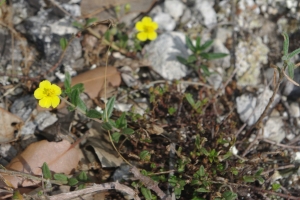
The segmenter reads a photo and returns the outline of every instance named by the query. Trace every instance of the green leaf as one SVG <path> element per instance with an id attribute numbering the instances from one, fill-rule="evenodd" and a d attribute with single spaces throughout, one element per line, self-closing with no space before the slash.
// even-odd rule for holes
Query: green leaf
<path id="1" fill-rule="evenodd" d="M 234 200 L 238 198 L 238 195 L 236 193 L 229 191 L 227 191 L 223 193 L 222 197 L 226 200 Z"/>
<path id="2" fill-rule="evenodd" d="M 85 104 L 82 99 L 78 96 L 78 99 L 76 99 L 76 103 L 77 107 L 81 109 L 82 111 L 86 112 L 87 108 Z"/>
<path id="3" fill-rule="evenodd" d="M 125 112 L 123 112 L 120 117 L 116 120 L 116 127 L 120 129 L 127 127 L 127 123 L 126 116 Z"/>
<path id="4" fill-rule="evenodd" d="M 195 191 L 197 192 L 206 193 L 206 192 L 210 192 L 210 191 L 204 188 L 199 188 Z"/>
<path id="5" fill-rule="evenodd" d="M 65 174 L 57 173 L 53 175 L 54 179 L 57 180 L 62 181 L 67 183 L 68 179 L 68 178 Z"/>
<path id="6" fill-rule="evenodd" d="M 288 59 L 290 59 L 294 57 L 296 55 L 300 53 L 300 48 L 299 48 L 295 50 L 289 54 L 288 55 Z"/>
<path id="7" fill-rule="evenodd" d="M 73 186 L 77 184 L 78 182 L 79 181 L 75 178 L 69 178 L 68 180 L 68 184 L 69 186 Z"/>
<path id="8" fill-rule="evenodd" d="M 199 50 L 200 52 L 201 45 L 200 47 L 201 41 L 201 37 L 198 36 L 196 39 L 196 50 L 198 51 Z"/>
<path id="9" fill-rule="evenodd" d="M 187 58 L 187 62 L 190 64 L 191 64 L 197 61 L 197 57 L 195 55 L 191 55 Z"/>
<path id="10" fill-rule="evenodd" d="M 263 168 L 259 168 L 257 172 L 256 171 L 255 176 L 260 176 L 264 169 Z"/>
<path id="11" fill-rule="evenodd" d="M 288 63 L 288 74 L 291 79 L 295 78 L 294 77 L 294 71 L 295 65 L 293 63 L 289 62 Z"/>
<path id="12" fill-rule="evenodd" d="M 168 108 L 168 112 L 171 116 L 172 115 L 176 112 L 176 108 L 172 107 Z"/>
<path id="13" fill-rule="evenodd" d="M 85 29 L 84 28 L 83 24 L 79 23 L 81 22 L 75 21 L 72 23 L 72 27 L 73 26 L 77 28 L 83 30 L 81 29 Z"/>
<path id="14" fill-rule="evenodd" d="M 43 176 L 45 179 L 51 179 L 52 177 L 50 170 L 46 162 L 44 162 L 42 166 L 42 170 Z"/>
<path id="15" fill-rule="evenodd" d="M 72 89 L 71 88 L 71 77 L 68 71 L 67 73 L 66 71 L 65 75 L 64 86 L 66 90 Z"/>
<path id="16" fill-rule="evenodd" d="M 265 180 L 261 177 L 259 176 L 255 178 L 260 182 L 258 183 L 263 184 Z"/>
<path id="17" fill-rule="evenodd" d="M 140 155 L 141 160 L 148 161 L 151 159 L 151 154 L 148 152 L 150 151 L 144 150 L 140 153 L 139 157 Z"/>
<path id="18" fill-rule="evenodd" d="M 203 51 L 213 44 L 214 41 L 213 40 L 209 40 L 207 41 L 202 45 L 201 46 L 199 49 L 201 51 Z"/>
<path id="19" fill-rule="evenodd" d="M 99 21 L 98 20 L 97 18 L 90 18 L 86 20 L 86 26 L 89 26 L 95 22 Z"/>
<path id="20" fill-rule="evenodd" d="M 146 200 L 152 200 L 152 195 L 150 190 L 144 187 L 141 187 L 141 191 Z"/>
<path id="21" fill-rule="evenodd" d="M 113 142 L 118 143 L 119 141 L 119 139 L 121 135 L 119 132 L 115 132 L 111 135 Z"/>
<path id="22" fill-rule="evenodd" d="M 193 52 L 197 51 L 196 50 L 196 49 L 191 40 L 187 35 L 186 38 L 186 44 L 189 49 Z"/>
<path id="23" fill-rule="evenodd" d="M 88 179 L 87 175 L 85 171 L 81 171 L 79 175 L 78 176 L 78 180 L 84 182 L 86 182 Z"/>
<path id="24" fill-rule="evenodd" d="M 84 91 L 84 87 L 83 83 L 79 83 L 75 85 L 72 87 L 72 90 L 78 90 L 80 94 L 81 93 Z"/>
<path id="25" fill-rule="evenodd" d="M 251 176 L 243 176 L 243 180 L 246 182 L 254 182 L 255 181 L 255 177 Z"/>
<path id="26" fill-rule="evenodd" d="M 200 53 L 200 56 L 205 59 L 210 60 L 222 58 L 227 56 L 229 54 L 223 53 Z"/>
<path id="27" fill-rule="evenodd" d="M 200 176 L 204 176 L 205 174 L 205 170 L 203 165 L 201 165 L 199 169 L 199 174 Z"/>
<path id="28" fill-rule="evenodd" d="M 60 41 L 60 46 L 62 50 L 65 50 L 68 44 L 68 42 L 66 38 L 61 38 Z"/>
<path id="29" fill-rule="evenodd" d="M 88 110 L 86 113 L 86 116 L 90 118 L 98 118 L 102 117 L 102 114 L 96 110 L 94 109 L 90 109 L 92 110 Z"/>
<path id="30" fill-rule="evenodd" d="M 177 56 L 177 60 L 182 64 L 184 65 L 188 65 L 188 61 L 184 58 L 180 56 Z"/>
<path id="31" fill-rule="evenodd" d="M 126 128 L 122 129 L 121 133 L 122 131 L 122 134 L 131 135 L 134 133 L 134 130 L 130 128 Z"/>
<path id="32" fill-rule="evenodd" d="M 103 114 L 103 121 L 107 121 L 111 116 L 113 111 L 115 100 L 115 96 L 111 97 L 108 101 L 106 105 L 106 107 Z"/>
<path id="33" fill-rule="evenodd" d="M 81 184 L 78 186 L 78 190 L 85 189 L 86 188 L 86 184 Z"/>
<path id="34" fill-rule="evenodd" d="M 284 42 L 283 49 L 284 56 L 288 55 L 289 43 L 289 38 L 288 34 L 284 32 L 283 34 L 282 34 L 284 38 Z"/>
<path id="35" fill-rule="evenodd" d="M 201 65 L 200 68 L 202 69 L 205 76 L 210 76 L 212 73 L 209 71 L 207 66 L 205 65 Z"/>
<path id="36" fill-rule="evenodd" d="M 192 107 L 194 107 L 195 103 L 195 102 L 191 94 L 190 93 L 186 93 L 185 96 L 185 97 Z"/>
<path id="37" fill-rule="evenodd" d="M 102 124 L 102 128 L 106 130 L 112 130 L 113 126 L 108 122 L 105 122 Z"/>
<path id="38" fill-rule="evenodd" d="M 281 185 L 277 183 L 273 183 L 275 184 L 272 184 L 272 189 L 275 191 L 279 189 L 280 189 Z"/>

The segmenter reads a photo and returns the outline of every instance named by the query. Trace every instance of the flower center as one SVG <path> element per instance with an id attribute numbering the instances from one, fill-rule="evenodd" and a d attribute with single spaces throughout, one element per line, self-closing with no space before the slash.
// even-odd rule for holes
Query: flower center
<path id="1" fill-rule="evenodd" d="M 152 26 L 146 25 L 144 27 L 145 32 L 153 32 L 154 30 Z"/>
<path id="2" fill-rule="evenodd" d="M 55 95 L 55 90 L 54 90 L 50 88 L 44 88 L 44 92 L 43 90 L 44 95 L 49 96 L 47 97 L 51 97 Z"/>

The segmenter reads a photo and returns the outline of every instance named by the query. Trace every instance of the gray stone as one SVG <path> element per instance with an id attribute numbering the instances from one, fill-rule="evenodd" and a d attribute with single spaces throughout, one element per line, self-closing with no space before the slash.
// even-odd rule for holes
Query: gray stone
<path id="1" fill-rule="evenodd" d="M 159 26 L 160 31 L 161 30 L 168 31 L 173 31 L 175 29 L 176 25 L 176 23 L 174 19 L 172 19 L 170 15 L 166 13 L 158 13 L 153 19 L 153 21 L 157 22 Z"/>
<path id="2" fill-rule="evenodd" d="M 166 0 L 164 3 L 164 11 L 168 13 L 177 21 L 178 21 L 178 20 L 182 15 L 185 8 L 185 5 L 179 0 Z"/>
<path id="3" fill-rule="evenodd" d="M 186 76 L 187 72 L 187 67 L 179 62 L 176 57 L 179 56 L 186 58 L 188 57 L 188 53 L 187 49 L 185 45 L 185 36 L 183 33 L 175 32 L 169 32 L 171 33 L 166 33 L 159 35 L 157 39 L 149 44 L 149 45 L 145 47 L 146 54 L 145 55 L 149 61 L 152 65 L 153 69 L 157 72 L 164 78 L 169 80 L 178 79 L 182 78 L 182 77 Z"/>
<path id="4" fill-rule="evenodd" d="M 198 10 L 204 19 L 203 24 L 207 26 L 207 27 L 211 27 L 215 25 L 216 25 L 217 21 L 217 16 L 215 11 L 213 7 L 214 3 L 214 1 L 208 0 L 196 0 L 195 3 L 195 9 Z"/>
<path id="5" fill-rule="evenodd" d="M 24 121 L 26 121 L 30 116 L 34 108 L 36 107 L 37 101 L 33 96 L 34 95 L 28 95 L 24 96 L 15 100 L 10 109 L 10 112 L 20 117 Z"/>
<path id="6" fill-rule="evenodd" d="M 281 143 L 281 141 L 285 138 L 286 134 L 284 128 L 284 124 L 281 118 L 279 117 L 271 117 L 266 123 L 263 130 L 263 137 L 267 139 L 269 139 L 277 143 Z"/>

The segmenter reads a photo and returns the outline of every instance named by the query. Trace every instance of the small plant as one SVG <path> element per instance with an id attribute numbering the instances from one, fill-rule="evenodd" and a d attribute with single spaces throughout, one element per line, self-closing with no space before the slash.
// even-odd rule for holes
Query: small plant
<path id="1" fill-rule="evenodd" d="M 180 56 L 177 57 L 178 61 L 187 66 L 197 71 L 202 68 L 204 76 L 209 76 L 211 73 L 208 69 L 207 61 L 221 58 L 225 57 L 229 54 L 221 53 L 212 53 L 204 51 L 206 50 L 213 44 L 213 40 L 209 40 L 205 42 L 205 43 L 201 45 L 201 38 L 199 35 L 196 39 L 196 44 L 194 45 L 191 39 L 187 36 L 186 37 L 186 44 L 188 48 L 192 51 L 192 55 L 188 56 L 188 58 L 184 58 Z"/>

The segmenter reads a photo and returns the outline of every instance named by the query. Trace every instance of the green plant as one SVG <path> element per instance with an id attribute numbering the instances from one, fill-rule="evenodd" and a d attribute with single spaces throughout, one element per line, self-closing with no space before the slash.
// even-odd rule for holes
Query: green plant
<path id="1" fill-rule="evenodd" d="M 201 45 L 201 38 L 199 35 L 196 39 L 196 44 L 194 45 L 191 39 L 187 36 L 186 37 L 186 44 L 188 48 L 192 51 L 192 55 L 191 55 L 186 58 L 184 58 L 180 56 L 177 57 L 178 61 L 187 66 L 192 68 L 197 71 L 202 68 L 204 76 L 208 76 L 212 74 L 211 73 L 208 68 L 208 61 L 210 60 L 222 58 L 227 56 L 229 54 L 221 53 L 213 53 L 205 51 L 206 50 L 213 44 L 213 40 L 209 40 L 205 42 L 205 43 Z"/>

